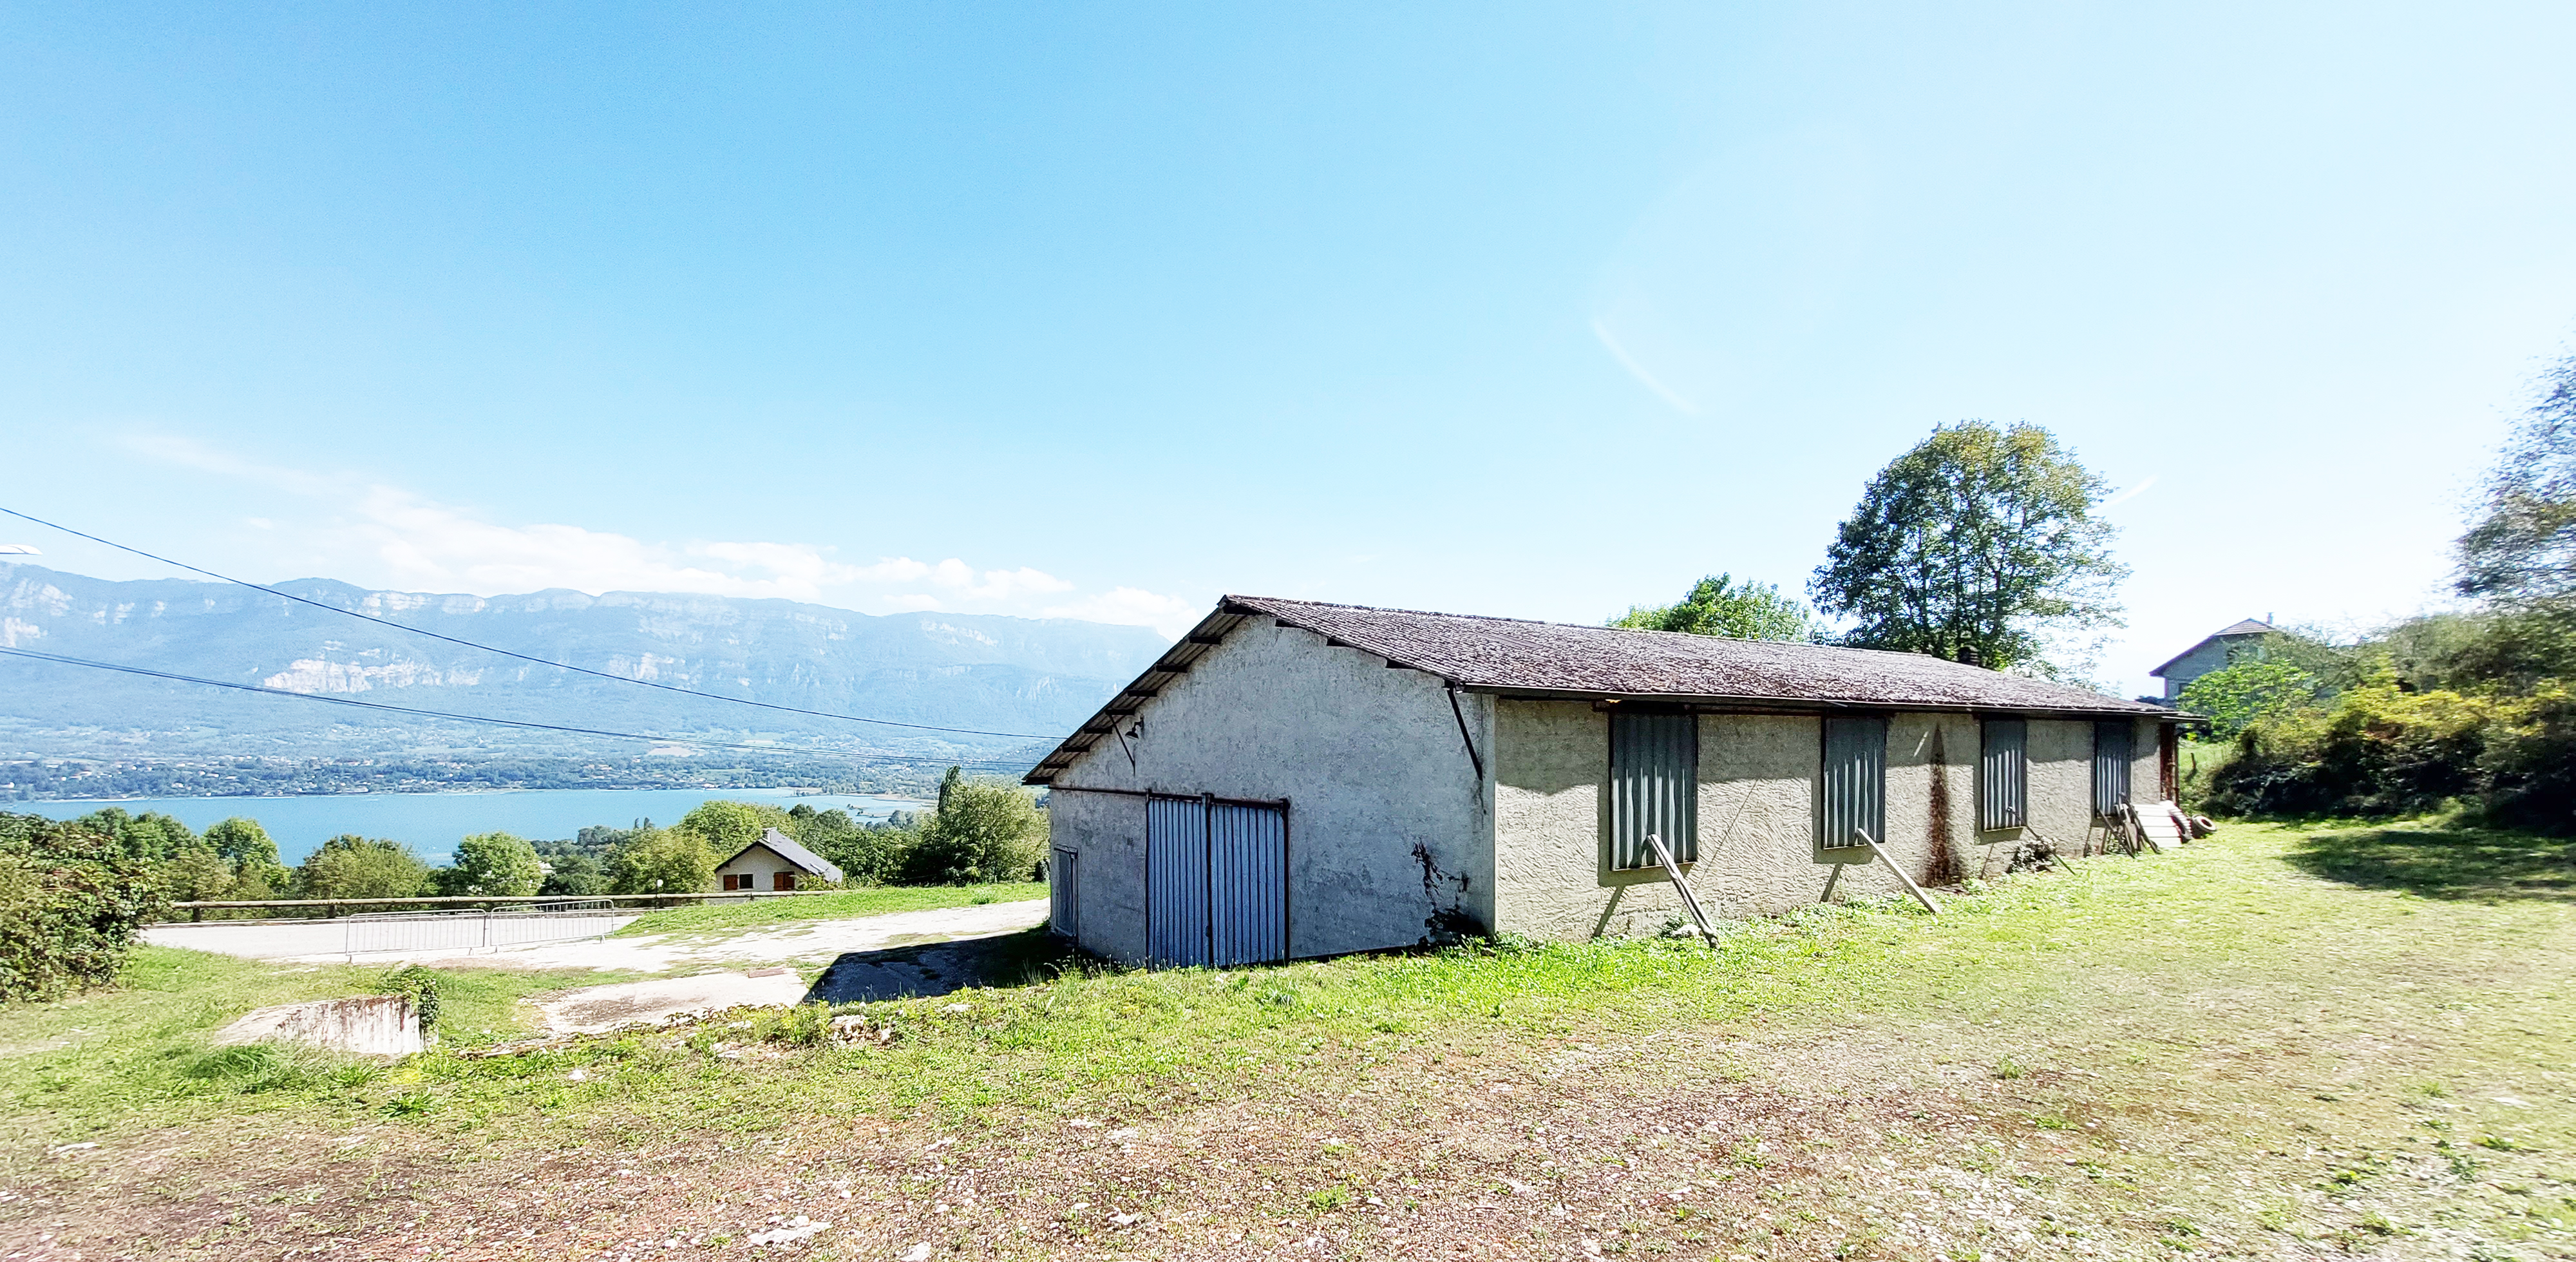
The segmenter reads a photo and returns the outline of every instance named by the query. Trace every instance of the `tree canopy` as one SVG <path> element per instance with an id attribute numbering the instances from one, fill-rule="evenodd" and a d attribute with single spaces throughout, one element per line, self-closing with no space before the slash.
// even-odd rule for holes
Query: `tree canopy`
<path id="1" fill-rule="evenodd" d="M 794 836 L 793 822 L 787 812 L 771 805 L 725 800 L 712 800 L 700 804 L 685 815 L 675 827 L 676 831 L 693 834 L 714 854 L 718 863 L 760 840 L 766 829 L 775 828 Z"/>
<path id="2" fill-rule="evenodd" d="M 532 843 L 504 831 L 465 836 L 458 844 L 450 866 L 436 872 L 436 883 L 442 895 L 523 896 L 538 893 L 546 876 Z"/>
<path id="3" fill-rule="evenodd" d="M 1026 880 L 1044 853 L 1048 834 L 1047 818 L 1024 789 L 1003 779 L 958 777 L 942 785 L 942 805 L 923 827 L 905 862 L 905 879 L 922 883 L 967 883 Z"/>
<path id="4" fill-rule="evenodd" d="M 1680 632 L 1738 639 L 1802 641 L 1816 639 L 1819 629 L 1803 604 L 1781 594 L 1775 585 L 1733 581 L 1727 572 L 1698 581 L 1679 603 L 1666 606 L 1635 606 L 1608 624 L 1613 627 Z"/>
<path id="5" fill-rule="evenodd" d="M 634 894 L 705 892 L 713 880 L 714 868 L 723 856 L 716 855 L 698 833 L 681 828 L 666 829 L 646 827 L 631 831 L 614 852 L 607 869 L 612 892 Z"/>
<path id="6" fill-rule="evenodd" d="M 2094 513 L 2108 486 L 2040 427 L 2022 423 L 2003 428 L 1972 419 L 1943 427 L 1875 475 L 1811 581 L 1809 594 L 1822 611 L 1855 620 L 1846 642 L 1866 647 L 1913 651 L 2056 677 L 2067 668 L 2046 656 L 2055 637 L 2123 626 L 2112 592 L 2128 571 L 2109 555 L 2113 527 Z"/>
<path id="7" fill-rule="evenodd" d="M 2315 703 L 2323 690 L 2316 676 L 2287 661 L 2250 656 L 2199 677 L 2185 687 L 2179 700 L 2182 708 L 2210 719 L 2214 736 L 2229 740 L 2257 722 L 2278 720 Z"/>
<path id="8" fill-rule="evenodd" d="M 2457 545 L 2460 567 L 2457 587 L 2461 594 L 2495 598 L 2510 604 L 2566 604 L 2576 597 L 2576 355 L 2570 355 L 2542 375 L 2540 400 L 2517 421 L 2485 486 L 2478 515 Z"/>
<path id="9" fill-rule="evenodd" d="M 430 867 L 400 842 L 345 834 L 328 839 L 296 869 L 296 886 L 304 898 L 389 898 L 422 896 L 429 882 Z"/>

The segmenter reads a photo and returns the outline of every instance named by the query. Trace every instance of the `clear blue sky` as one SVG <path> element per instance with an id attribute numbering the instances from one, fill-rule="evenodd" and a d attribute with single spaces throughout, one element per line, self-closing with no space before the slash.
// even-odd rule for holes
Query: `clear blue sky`
<path id="1" fill-rule="evenodd" d="M 789 595 L 857 608 L 1058 612 L 1180 627 L 1224 590 L 1591 622 L 1721 569 L 1799 589 L 1868 475 L 1939 422 L 1974 417 L 2048 425 L 2118 487 L 2132 626 L 2102 663 L 2114 686 L 2239 616 L 2371 621 L 2436 599 L 2465 494 L 2536 369 L 2576 332 L 2576 6 L 2525 5 L 1529 6 L 1469 5 L 37 6 L 0 14 L 0 441 L 8 503 L 266 581 L 311 574 L 429 590 L 661 587 Z M 61 567 L 125 577 L 157 571 L 13 526 Z"/>

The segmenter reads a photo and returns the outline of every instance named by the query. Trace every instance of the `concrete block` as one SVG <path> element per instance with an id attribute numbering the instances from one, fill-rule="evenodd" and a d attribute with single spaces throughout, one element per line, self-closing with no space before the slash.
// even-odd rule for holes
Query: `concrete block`
<path id="1" fill-rule="evenodd" d="M 417 1014 L 409 998 L 398 996 L 363 996 L 276 1006 L 254 1010 L 219 1030 L 215 1041 L 218 1046 L 272 1041 L 295 1042 L 353 1054 L 399 1057 L 423 1051 L 424 1041 Z"/>

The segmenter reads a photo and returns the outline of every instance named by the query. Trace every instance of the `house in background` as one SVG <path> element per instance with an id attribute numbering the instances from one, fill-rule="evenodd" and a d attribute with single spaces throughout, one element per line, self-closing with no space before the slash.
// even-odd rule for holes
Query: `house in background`
<path id="1" fill-rule="evenodd" d="M 1155 664 L 1038 764 L 1026 781 L 1050 787 L 1054 930 L 1109 959 L 1168 966 L 1226 966 L 1403 946 L 1484 931 L 1558 940 L 1657 932 L 1685 915 L 1646 838 L 1666 840 L 1712 914 L 1770 913 L 1817 901 L 1837 868 L 1842 891 L 1893 894 L 1902 888 L 1860 838 L 1876 839 L 1917 880 L 1975 871 L 1985 844 L 2036 838 L 2070 849 L 2131 798 L 2171 797 L 2173 710 L 1915 654 L 1229 596 Z"/>
<path id="2" fill-rule="evenodd" d="M 716 873 L 719 891 L 792 891 L 805 884 L 832 884 L 843 879 L 843 871 L 775 828 L 769 828 L 760 839 L 717 866 Z"/>
<path id="3" fill-rule="evenodd" d="M 2147 673 L 2165 681 L 2164 700 L 2169 704 L 2177 702 L 2186 686 L 2202 676 L 2225 668 L 2244 654 L 2260 654 L 2265 637 L 2277 633 L 2271 622 L 2246 619 L 2212 634 L 2171 660 Z"/>

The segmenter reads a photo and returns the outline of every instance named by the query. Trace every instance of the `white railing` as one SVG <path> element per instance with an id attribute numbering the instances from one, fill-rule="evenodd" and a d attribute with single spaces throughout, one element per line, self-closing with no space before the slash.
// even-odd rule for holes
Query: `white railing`
<path id="1" fill-rule="evenodd" d="M 345 929 L 344 953 L 352 958 L 373 954 L 489 949 L 536 943 L 605 937 L 633 914 L 621 915 L 607 899 L 592 899 L 503 911 L 409 912 L 368 913 L 342 918 Z"/>

